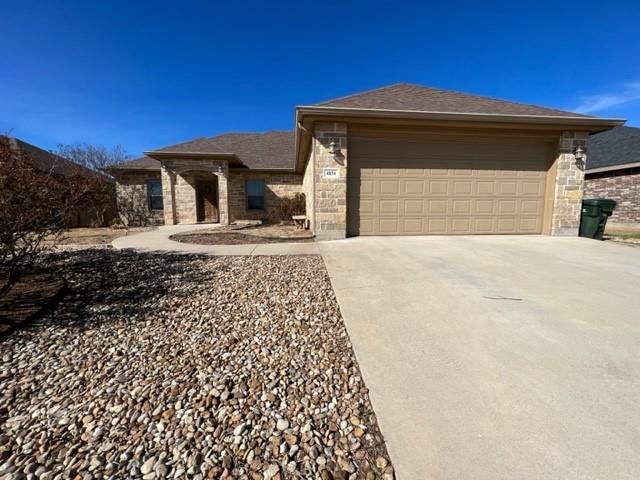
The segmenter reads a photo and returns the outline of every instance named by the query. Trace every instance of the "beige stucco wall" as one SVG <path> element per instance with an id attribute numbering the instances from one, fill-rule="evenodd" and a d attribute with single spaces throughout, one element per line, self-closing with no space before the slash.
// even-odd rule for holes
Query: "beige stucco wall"
<path id="1" fill-rule="evenodd" d="M 159 210 L 151 211 L 149 208 L 147 186 L 147 180 L 160 180 L 160 172 L 152 171 L 148 172 L 133 172 L 121 173 L 116 175 L 116 191 L 118 214 L 122 222 L 128 226 L 135 226 L 155 224 L 160 224 L 164 223 L 164 218 L 163 211 Z"/>
<path id="2" fill-rule="evenodd" d="M 280 213 L 281 197 L 291 197 L 302 192 L 303 176 L 298 174 L 281 173 L 237 172 L 231 171 L 229 177 L 229 216 L 231 221 L 250 220 L 266 220 L 275 222 L 282 220 Z M 246 183 L 248 179 L 261 179 L 265 181 L 265 210 L 247 210 Z"/>

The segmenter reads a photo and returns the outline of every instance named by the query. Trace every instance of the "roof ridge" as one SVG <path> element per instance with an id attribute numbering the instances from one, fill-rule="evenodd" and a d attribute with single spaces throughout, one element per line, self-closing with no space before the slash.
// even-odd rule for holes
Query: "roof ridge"
<path id="1" fill-rule="evenodd" d="M 594 117 L 592 116 L 546 106 L 509 100 L 486 95 L 480 95 L 468 92 L 421 85 L 416 83 L 401 82 L 386 86 L 336 98 L 315 104 L 318 106 L 323 106 L 327 104 L 382 91 L 401 86 L 417 88 L 423 90 L 445 94 L 451 94 L 466 97 L 472 99 L 479 99 L 517 106 L 531 107 L 533 108 L 552 111 L 573 116 Z"/>
<path id="2" fill-rule="evenodd" d="M 481 95 L 455 90 L 450 90 L 434 87 L 421 87 L 436 91 L 446 93 L 451 93 L 459 95 L 464 95 L 470 97 L 481 98 L 494 101 L 506 103 L 514 105 L 526 106 L 549 110 L 554 110 L 560 112 L 574 115 L 577 114 L 583 116 L 590 117 L 590 115 L 580 114 L 577 112 L 573 112 L 556 108 L 543 106 L 541 105 L 530 103 L 526 103 L 518 101 L 513 101 L 486 95 Z M 417 86 L 421 85 L 414 85 Z"/>
<path id="3" fill-rule="evenodd" d="M 403 85 L 413 85 L 406 82 L 400 82 L 392 84 L 381 87 L 378 87 L 360 92 L 342 96 L 323 101 L 313 105 L 322 105 L 330 102 L 342 100 L 361 95 L 375 92 Z M 412 84 L 415 86 L 419 86 L 418 84 Z M 422 88 L 428 88 L 427 86 Z"/>
<path id="4" fill-rule="evenodd" d="M 255 136 L 260 135 L 265 135 L 271 133 L 288 133 L 292 134 L 295 132 L 292 130 L 269 130 L 262 132 L 226 132 L 218 134 L 213 136 L 207 137 L 202 138 L 212 139 L 222 137 L 226 135 L 230 135 L 247 136 L 251 135 Z"/>

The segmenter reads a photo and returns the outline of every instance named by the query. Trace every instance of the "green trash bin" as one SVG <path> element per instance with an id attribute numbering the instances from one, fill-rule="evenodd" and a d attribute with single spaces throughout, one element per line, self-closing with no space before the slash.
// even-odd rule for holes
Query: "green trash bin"
<path id="1" fill-rule="evenodd" d="M 602 240 L 607 220 L 612 214 L 615 208 L 616 204 L 615 200 L 598 198 L 596 199 L 585 199 L 582 203 L 582 212 L 579 232 L 579 236 Z"/>

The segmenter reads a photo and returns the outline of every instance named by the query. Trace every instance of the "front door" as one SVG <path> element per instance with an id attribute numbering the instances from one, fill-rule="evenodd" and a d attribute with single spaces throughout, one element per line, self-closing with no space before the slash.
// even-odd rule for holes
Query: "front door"
<path id="1" fill-rule="evenodd" d="M 197 181 L 197 190 L 196 194 L 197 200 L 197 221 L 202 222 L 219 222 L 218 198 L 217 179 L 215 180 Z"/>

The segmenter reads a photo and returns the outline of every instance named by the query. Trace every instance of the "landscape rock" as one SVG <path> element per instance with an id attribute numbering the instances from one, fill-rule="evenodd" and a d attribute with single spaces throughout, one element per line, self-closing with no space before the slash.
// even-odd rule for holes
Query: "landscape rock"
<path id="1" fill-rule="evenodd" d="M 25 329 L 0 338 L 0 477 L 85 480 L 91 478 L 242 478 L 246 479 L 325 478 L 394 478 L 392 468 L 322 259 L 317 256 L 216 257 L 148 254 L 85 249 L 54 253 L 48 260 L 50 268 L 65 275 L 69 291 L 54 311 Z"/>

